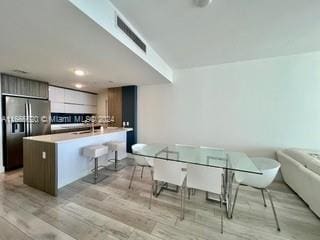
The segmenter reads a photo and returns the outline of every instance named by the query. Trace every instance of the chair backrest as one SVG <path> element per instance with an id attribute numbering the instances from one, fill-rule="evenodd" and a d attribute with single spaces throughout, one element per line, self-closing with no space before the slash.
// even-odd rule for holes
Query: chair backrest
<path id="1" fill-rule="evenodd" d="M 213 193 L 220 194 L 222 193 L 223 177 L 224 170 L 221 168 L 217 168 L 213 167 L 196 165 L 192 164 L 188 164 L 187 169 L 187 187 L 189 188 L 193 188 Z"/>
<path id="2" fill-rule="evenodd" d="M 169 161 L 161 159 L 154 159 L 154 163 L 153 172 L 154 170 L 153 176 L 154 180 L 166 182 L 176 185 L 181 186 L 184 180 L 184 178 L 186 174 L 183 170 L 184 164 L 179 162 Z"/>
<path id="3" fill-rule="evenodd" d="M 149 166 L 149 164 L 145 157 L 136 155 L 134 155 L 134 159 L 136 164 L 142 166 Z M 133 153 L 137 152 L 142 149 L 146 146 L 146 144 L 142 144 L 138 143 L 139 144 L 135 144 L 131 146 L 132 150 Z"/>
<path id="4" fill-rule="evenodd" d="M 272 183 L 276 176 L 280 168 L 281 164 L 278 162 L 272 159 L 264 158 L 251 158 L 251 159 L 256 166 L 262 173 L 260 176 L 260 174 L 256 174 L 241 172 L 235 172 L 235 180 L 240 183 L 246 185 L 258 188 L 265 188 L 269 186 Z"/>

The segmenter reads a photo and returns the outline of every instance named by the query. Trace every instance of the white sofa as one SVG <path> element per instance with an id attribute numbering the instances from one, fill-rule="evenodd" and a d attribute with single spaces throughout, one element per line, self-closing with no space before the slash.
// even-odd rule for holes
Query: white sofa
<path id="1" fill-rule="evenodd" d="M 316 215 L 320 217 L 320 151 L 300 149 L 287 149 L 276 152 L 278 159 L 281 164 L 281 172 L 284 180 L 304 201 L 308 204 L 310 208 Z"/>

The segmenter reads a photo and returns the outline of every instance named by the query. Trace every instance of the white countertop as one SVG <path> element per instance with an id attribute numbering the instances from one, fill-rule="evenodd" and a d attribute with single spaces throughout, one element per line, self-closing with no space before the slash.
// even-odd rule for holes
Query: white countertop
<path id="1" fill-rule="evenodd" d="M 75 123 L 71 124 L 51 124 L 51 130 L 59 130 L 66 129 L 83 128 L 87 128 L 89 127 L 90 129 L 91 125 L 90 124 L 88 125 L 89 124 L 79 123 Z M 98 125 L 98 127 L 102 125 L 100 124 L 95 124 L 96 128 Z"/>
<path id="2" fill-rule="evenodd" d="M 79 139 L 98 136 L 115 133 L 118 132 L 124 132 L 131 131 L 134 129 L 130 128 L 104 128 L 102 131 L 99 129 L 94 132 L 80 131 L 76 132 L 72 132 L 55 134 L 44 135 L 28 137 L 24 137 L 23 139 L 38 141 L 52 143 L 61 143 L 67 141 L 79 140 Z"/>

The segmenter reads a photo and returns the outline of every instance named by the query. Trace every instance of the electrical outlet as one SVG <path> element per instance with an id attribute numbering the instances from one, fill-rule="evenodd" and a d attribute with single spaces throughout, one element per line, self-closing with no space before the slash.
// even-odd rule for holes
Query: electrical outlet
<path id="1" fill-rule="evenodd" d="M 42 158 L 45 159 L 46 159 L 46 152 L 42 152 Z"/>

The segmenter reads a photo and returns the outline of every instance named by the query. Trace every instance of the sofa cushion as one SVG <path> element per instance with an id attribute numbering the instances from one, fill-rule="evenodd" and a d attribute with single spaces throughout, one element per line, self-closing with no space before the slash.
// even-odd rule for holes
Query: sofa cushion
<path id="1" fill-rule="evenodd" d="M 307 156 L 308 158 L 307 154 L 306 154 L 302 151 L 298 149 L 287 149 L 282 151 L 284 152 L 284 153 L 301 164 L 306 167 L 307 166 L 306 163 L 307 159 L 306 161 Z"/>
<path id="2" fill-rule="evenodd" d="M 315 173 L 320 175 L 320 152 L 315 150 L 297 149 L 287 149 L 283 152 L 295 160 L 300 163 L 307 168 Z"/>
<path id="3" fill-rule="evenodd" d="M 320 175 L 320 159 L 316 158 L 312 158 L 310 159 L 306 162 L 307 166 L 307 168 L 314 172 L 315 173 Z"/>

